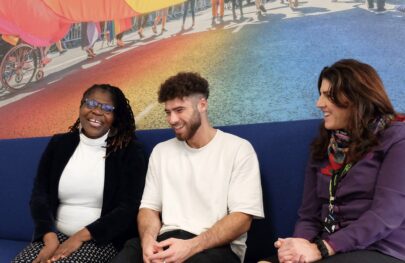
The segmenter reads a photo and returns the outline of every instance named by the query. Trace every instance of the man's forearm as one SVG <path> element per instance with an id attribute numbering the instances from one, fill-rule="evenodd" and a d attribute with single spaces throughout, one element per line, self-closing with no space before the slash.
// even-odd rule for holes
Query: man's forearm
<path id="1" fill-rule="evenodd" d="M 149 209 L 145 208 L 141 208 L 139 211 L 137 220 L 138 222 L 138 229 L 141 240 L 148 236 L 152 237 L 155 241 L 157 237 L 161 227 L 161 223 L 160 219 L 159 212 Z"/>
<path id="2" fill-rule="evenodd" d="M 226 216 L 219 221 L 206 231 L 197 236 L 198 237 L 193 238 L 193 242 L 196 242 L 196 249 L 195 253 L 198 253 L 202 251 L 207 249 L 224 245 L 228 244 L 249 230 L 252 220 L 252 216 L 244 213 L 239 212 L 235 212 Z"/>

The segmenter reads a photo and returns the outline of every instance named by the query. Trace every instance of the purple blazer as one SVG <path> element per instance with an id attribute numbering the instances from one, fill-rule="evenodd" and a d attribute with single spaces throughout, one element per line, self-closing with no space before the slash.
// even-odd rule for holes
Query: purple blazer
<path id="1" fill-rule="evenodd" d="M 322 238 L 328 242 L 336 252 L 346 252 L 356 250 L 376 250 L 385 254 L 405 261 L 405 123 L 396 122 L 382 132 L 379 145 L 353 166 L 339 184 L 336 192 L 337 204 L 334 211 L 340 221 L 340 228 L 335 232 L 329 235 L 322 231 Z M 294 236 L 311 240 L 321 232 L 321 220 L 328 214 L 329 190 L 330 177 L 321 174 L 320 168 L 326 166 L 326 161 L 322 163 L 309 163 L 306 172 L 302 204 L 299 210 L 299 218 L 295 227 Z"/>

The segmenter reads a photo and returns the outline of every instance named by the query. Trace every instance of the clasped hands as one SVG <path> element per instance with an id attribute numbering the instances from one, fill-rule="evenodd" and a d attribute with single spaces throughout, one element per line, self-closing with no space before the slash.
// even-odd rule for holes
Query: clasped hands
<path id="1" fill-rule="evenodd" d="M 321 259 L 321 255 L 316 245 L 317 244 L 312 243 L 305 239 L 301 238 L 280 238 L 273 244 L 278 250 L 277 255 L 278 253 L 278 258 L 280 263 L 307 263 L 316 261 Z"/>
<path id="2" fill-rule="evenodd" d="M 36 258 L 32 263 L 45 263 L 56 262 L 60 259 L 66 258 L 67 257 L 77 250 L 83 245 L 84 241 L 81 237 L 79 232 L 72 236 L 62 243 L 59 243 L 56 233 L 51 232 L 44 235 L 44 246 Z"/>
<path id="3" fill-rule="evenodd" d="M 143 259 L 145 263 L 178 263 L 183 262 L 195 254 L 198 242 L 195 238 L 186 240 L 174 238 L 170 238 L 160 242 L 159 242 L 151 238 L 149 240 L 145 240 L 142 244 L 143 252 Z"/>

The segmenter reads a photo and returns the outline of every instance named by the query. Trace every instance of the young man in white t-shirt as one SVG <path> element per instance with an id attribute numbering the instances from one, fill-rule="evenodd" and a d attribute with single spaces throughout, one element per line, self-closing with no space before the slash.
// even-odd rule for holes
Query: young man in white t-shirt
<path id="1" fill-rule="evenodd" d="M 264 218 L 259 168 L 256 154 L 249 141 L 213 128 L 209 123 L 207 114 L 209 93 L 208 82 L 197 73 L 180 73 L 165 81 L 161 86 L 159 92 L 159 102 L 164 104 L 167 121 L 174 131 L 177 137 L 159 144 L 154 148 L 150 158 L 145 187 L 138 217 L 138 227 L 141 240 L 129 240 L 123 250 L 113 262 L 179 262 L 242 262 L 246 251 L 245 240 L 253 218 Z"/>

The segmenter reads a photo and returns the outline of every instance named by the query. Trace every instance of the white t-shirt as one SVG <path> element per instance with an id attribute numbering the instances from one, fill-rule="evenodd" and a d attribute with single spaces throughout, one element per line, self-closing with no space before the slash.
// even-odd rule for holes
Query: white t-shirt
<path id="1" fill-rule="evenodd" d="M 59 231 L 70 236 L 95 221 L 100 217 L 102 208 L 105 173 L 105 168 L 106 142 L 107 134 L 97 139 L 91 139 L 80 133 L 80 141 L 75 151 L 69 160 L 62 173 L 59 183 L 59 190 L 58 194 L 60 203 L 58 207 L 56 221 L 56 226 Z"/>
<path id="2" fill-rule="evenodd" d="M 212 140 L 205 146 L 197 149 L 189 147 L 186 142 L 174 138 L 159 144 L 154 148 L 150 158 L 145 187 L 140 207 L 162 212 L 162 226 L 160 234 L 173 230 L 181 229 L 198 235 L 210 228 L 218 221 L 231 212 L 242 212 L 260 218 L 264 217 L 259 167 L 256 153 L 248 141 L 233 135 L 217 130 L 216 134 Z M 243 260 L 246 249 L 245 241 L 248 235 L 244 234 L 231 243 L 232 250 Z"/>

